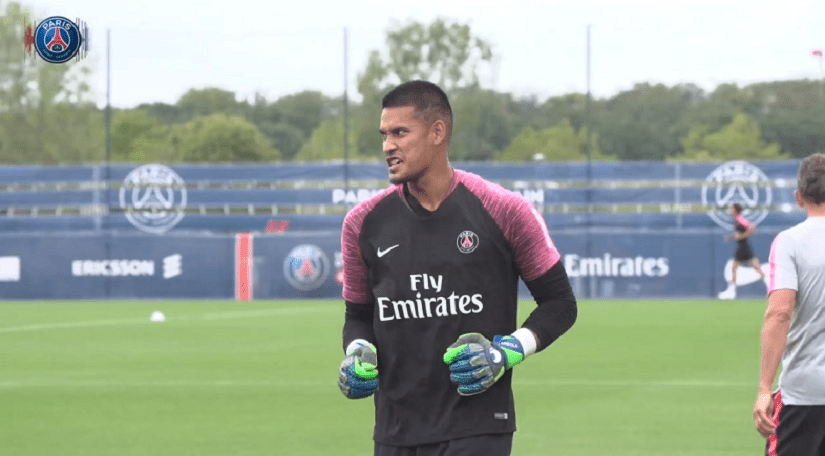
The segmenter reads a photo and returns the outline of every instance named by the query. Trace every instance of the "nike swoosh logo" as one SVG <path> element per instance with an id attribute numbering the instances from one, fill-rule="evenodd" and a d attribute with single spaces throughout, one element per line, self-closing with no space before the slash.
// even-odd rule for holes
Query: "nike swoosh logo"
<path id="1" fill-rule="evenodd" d="M 396 244 L 396 245 L 386 248 L 388 249 L 382 250 L 379 248 L 377 251 L 377 255 L 380 259 L 382 257 L 395 248 L 399 246 L 399 244 Z"/>

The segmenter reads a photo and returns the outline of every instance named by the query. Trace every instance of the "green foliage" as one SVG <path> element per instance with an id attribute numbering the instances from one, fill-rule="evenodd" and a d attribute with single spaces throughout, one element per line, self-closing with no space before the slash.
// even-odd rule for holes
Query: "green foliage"
<path id="1" fill-rule="evenodd" d="M 344 149 L 343 145 L 344 135 L 344 130 L 343 117 L 339 116 L 331 119 L 324 120 L 320 125 L 313 133 L 309 140 L 305 142 L 299 153 L 295 156 L 295 160 L 300 161 L 341 160 L 344 158 Z M 351 129 L 349 133 L 349 145 L 348 158 L 351 160 L 362 160 L 376 157 L 368 157 L 359 153 L 357 146 L 357 132 Z M 375 134 L 380 144 L 381 138 L 377 131 L 377 125 L 375 128 Z"/>
<path id="2" fill-rule="evenodd" d="M 0 104 L 0 163 L 20 164 L 27 163 L 52 164 L 91 161 L 104 157 L 102 113 L 92 104 L 91 90 L 88 81 L 92 74 L 90 62 L 59 65 L 46 63 L 33 56 L 24 56 L 22 37 L 24 33 L 23 26 L 28 8 L 17 2 L 0 3 Z"/>
<path id="3" fill-rule="evenodd" d="M 759 118 L 762 129 L 763 138 L 767 141 L 779 144 L 783 152 L 795 158 L 803 158 L 816 153 L 825 153 L 825 103 L 822 103 L 818 108 L 804 111 L 800 110 L 777 110 Z"/>
<path id="4" fill-rule="evenodd" d="M 304 132 L 298 127 L 289 123 L 282 122 L 274 124 L 270 123 L 265 123 L 261 125 L 261 133 L 272 143 L 274 147 L 280 151 L 284 160 L 292 160 L 300 150 L 305 141 Z"/>
<path id="5" fill-rule="evenodd" d="M 202 89 L 190 89 L 178 100 L 177 105 L 188 118 L 193 118 L 197 116 L 203 116 L 215 113 L 237 113 L 240 107 L 234 92 L 213 87 Z"/>
<path id="6" fill-rule="evenodd" d="M 415 21 L 409 21 L 405 24 L 397 23 L 386 32 L 387 52 L 384 59 L 378 51 L 373 51 L 370 55 L 366 69 L 359 75 L 359 91 L 364 97 L 374 96 L 376 87 L 382 94 L 389 85 L 416 79 L 422 79 L 434 82 L 448 92 L 458 88 L 478 86 L 477 69 L 482 62 L 491 62 L 493 55 L 490 43 L 472 34 L 469 25 L 438 18 L 428 25 Z"/>
<path id="7" fill-rule="evenodd" d="M 165 148 L 170 149 L 168 139 L 164 137 L 164 132 L 156 119 L 140 108 L 115 112 L 113 115 L 111 136 L 112 148 L 112 160 L 117 161 L 140 162 L 157 161 L 158 156 L 157 152 Z"/>
<path id="8" fill-rule="evenodd" d="M 699 126 L 693 127 L 682 140 L 685 153 L 675 158 L 682 160 L 692 160 L 696 161 L 745 159 L 756 160 L 784 159 L 789 158 L 787 154 L 782 153 L 778 144 L 766 144 L 762 139 L 758 121 L 744 113 L 737 113 L 729 125 L 716 132 L 710 131 L 707 127 Z"/>
<path id="9" fill-rule="evenodd" d="M 679 138 L 687 131 L 682 119 L 688 108 L 699 100 L 702 95 L 701 90 L 693 86 L 678 86 L 670 88 L 662 84 L 653 85 L 645 83 L 635 85 L 632 90 L 621 93 L 596 108 L 597 127 L 600 134 L 603 152 L 616 157 L 621 160 L 662 160 L 680 152 Z"/>
<path id="10" fill-rule="evenodd" d="M 531 161 L 538 160 L 561 161 L 582 161 L 587 159 L 586 138 L 587 132 L 584 126 L 577 133 L 569 119 L 564 119 L 555 126 L 538 131 L 528 126 L 514 138 L 512 143 L 498 159 L 506 161 Z M 597 161 L 606 161 L 615 160 L 615 157 L 603 155 L 599 149 L 598 136 L 594 134 L 591 139 L 593 147 L 591 154 L 591 159 Z"/>
<path id="11" fill-rule="evenodd" d="M 206 117 L 199 117 L 172 129 L 171 136 L 176 157 L 185 162 L 224 162 L 277 160 L 281 155 L 255 126 L 243 118 L 238 116 L 221 114 L 214 114 Z"/>
<path id="12" fill-rule="evenodd" d="M 304 91 L 299 93 L 282 97 L 277 100 L 272 106 L 275 109 L 282 115 L 282 123 L 287 124 L 296 128 L 301 131 L 303 137 L 308 138 L 321 122 L 324 109 L 329 103 L 327 99 L 321 92 L 315 91 Z"/>
<path id="13" fill-rule="evenodd" d="M 512 94 L 483 89 L 479 83 L 479 69 L 493 60 L 492 44 L 474 35 L 469 25 L 440 18 L 428 23 L 412 21 L 393 23 L 386 32 L 385 47 L 372 51 L 364 68 L 356 75 L 360 101 L 349 104 L 349 157 L 356 160 L 383 158 L 382 144 L 378 129 L 382 97 L 394 84 L 411 79 L 428 79 L 441 85 L 449 94 L 455 117 L 450 153 L 453 160 L 532 160 L 538 153 L 548 160 L 586 160 L 586 127 L 592 125 L 593 160 L 705 160 L 804 157 L 825 149 L 825 80 L 777 81 L 747 85 L 721 84 L 708 93 L 690 83 L 669 87 L 662 84 L 640 83 L 609 98 L 592 100 L 589 120 L 586 94 L 571 93 L 540 100 L 536 95 L 515 99 Z M 342 159 L 343 155 L 343 101 L 310 89 L 269 101 L 259 93 L 251 103 L 237 98 L 236 93 L 216 86 L 187 90 L 175 104 L 149 103 L 114 113 L 112 121 L 112 158 L 117 161 L 290 160 Z M 74 163 L 99 161 L 105 158 L 104 111 L 95 106 L 90 83 L 95 65 L 94 53 L 84 61 L 52 66 L 34 57 L 23 59 L 22 41 L 25 5 L 17 2 L 0 3 L 0 163 Z"/>
<path id="14" fill-rule="evenodd" d="M 470 106 L 474 101 L 499 108 L 503 105 L 495 101 L 493 93 L 484 93 L 478 89 L 478 70 L 480 65 L 490 63 L 493 56 L 490 43 L 473 35 L 469 25 L 438 18 L 429 24 L 413 21 L 394 24 L 386 33 L 387 49 L 385 53 L 375 50 L 370 53 L 366 67 L 358 74 L 357 87 L 362 99 L 361 106 L 353 110 L 352 128 L 355 132 L 357 155 L 377 158 L 382 155 L 381 140 L 376 131 L 379 122 L 382 96 L 398 83 L 416 79 L 429 80 L 439 85 L 450 95 L 456 119 L 451 144 L 451 157 L 458 160 L 479 160 L 490 159 L 508 143 L 511 135 L 501 109 L 486 110 Z M 474 100 L 463 91 L 474 89 L 481 99 Z"/>
<path id="15" fill-rule="evenodd" d="M 508 111 L 509 96 L 496 93 L 492 91 L 472 87 L 457 92 L 451 101 L 454 119 L 453 133 L 450 145 L 450 159 L 463 161 L 484 160 L 490 160 L 510 143 L 514 131 L 512 115 Z"/>

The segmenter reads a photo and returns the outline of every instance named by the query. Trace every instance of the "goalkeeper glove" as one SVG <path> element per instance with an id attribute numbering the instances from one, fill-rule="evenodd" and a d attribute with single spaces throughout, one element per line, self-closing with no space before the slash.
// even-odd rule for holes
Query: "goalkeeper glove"
<path id="1" fill-rule="evenodd" d="M 462 334 L 457 341 L 449 346 L 443 358 L 445 364 L 449 365 L 451 380 L 458 385 L 459 394 L 466 396 L 484 392 L 489 388 L 509 369 L 522 362 L 525 356 L 523 347 L 520 341 L 512 336 L 495 336 L 492 343 L 479 333 Z"/>
<path id="2" fill-rule="evenodd" d="M 347 398 L 354 399 L 364 398 L 373 394 L 378 389 L 377 352 L 376 347 L 363 339 L 359 339 L 354 341 L 348 346 L 346 356 L 339 367 L 338 385 L 342 392 Z"/>

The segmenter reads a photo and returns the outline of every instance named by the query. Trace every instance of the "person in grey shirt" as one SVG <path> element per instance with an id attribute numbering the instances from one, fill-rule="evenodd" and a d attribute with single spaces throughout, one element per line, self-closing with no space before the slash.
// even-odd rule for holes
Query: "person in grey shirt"
<path id="1" fill-rule="evenodd" d="M 756 430 L 767 439 L 765 455 L 815 456 L 825 455 L 825 154 L 815 154 L 802 161 L 799 172 L 798 189 L 795 193 L 797 202 L 808 214 L 803 222 L 778 234 L 772 244 L 769 261 L 768 302 L 761 338 L 762 353 L 758 393 L 753 412 Z M 780 360 L 782 365 L 778 391 L 772 390 Z"/>

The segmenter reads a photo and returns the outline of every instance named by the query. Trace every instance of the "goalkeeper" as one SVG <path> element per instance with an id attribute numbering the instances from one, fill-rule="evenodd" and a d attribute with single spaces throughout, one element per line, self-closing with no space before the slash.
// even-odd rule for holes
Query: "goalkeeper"
<path id="1" fill-rule="evenodd" d="M 435 85 L 424 81 L 412 81 L 396 87 L 384 97 L 380 127 L 391 186 L 352 209 L 345 218 L 342 235 L 345 312 L 343 335 L 344 359 L 339 368 L 338 385 L 346 398 L 375 398 L 374 456 L 457 455 L 509 456 L 516 423 L 511 381 L 514 370 L 528 357 L 550 345 L 574 324 L 577 314 L 576 301 L 559 254 L 550 237 L 543 218 L 526 199 L 476 175 L 452 168 L 447 157 L 453 118 L 446 94 Z M 517 296 L 520 276 L 538 304 L 520 328 L 517 321 Z"/>

